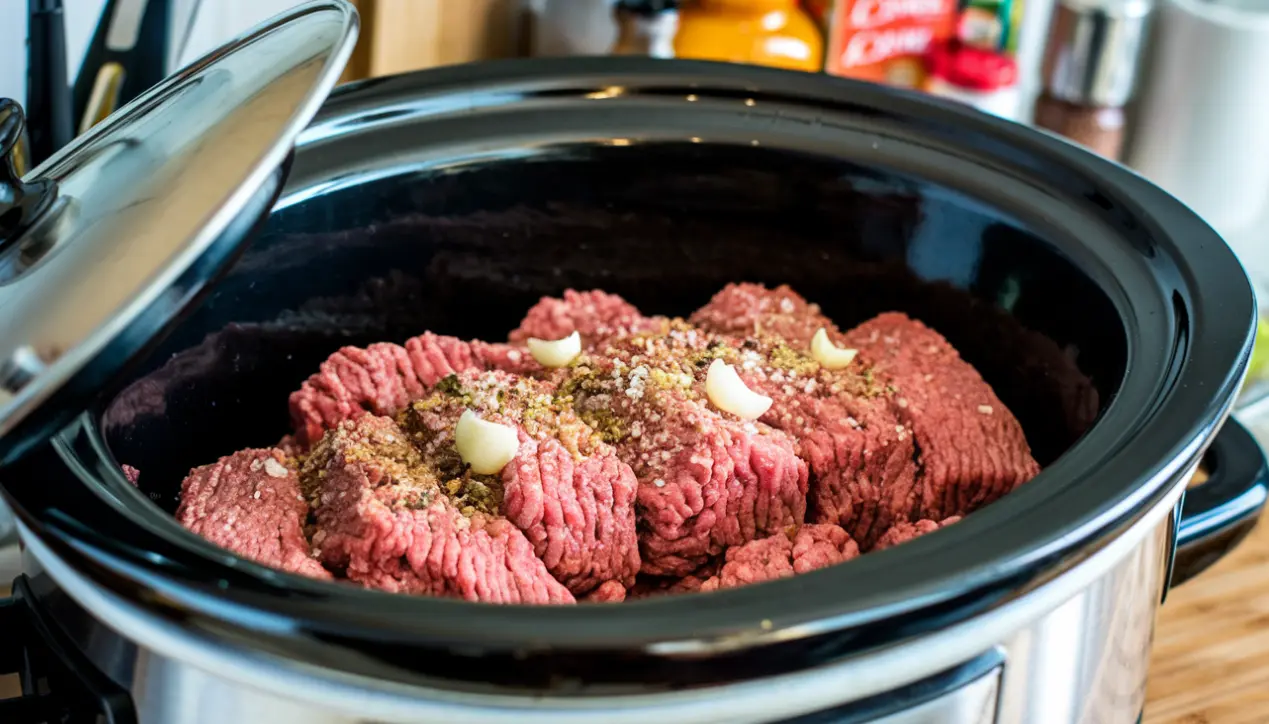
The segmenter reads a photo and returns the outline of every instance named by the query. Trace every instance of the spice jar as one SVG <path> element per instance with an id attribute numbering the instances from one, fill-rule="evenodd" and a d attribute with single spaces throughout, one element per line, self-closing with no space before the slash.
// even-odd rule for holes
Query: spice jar
<path id="1" fill-rule="evenodd" d="M 1121 156 L 1125 132 L 1125 106 L 1133 97 L 1152 3 L 1148 0 L 1059 0 L 1055 10 L 1043 66 L 1045 85 L 1034 109 L 1034 125 L 1062 135 L 1108 158 L 1117 160 Z"/>

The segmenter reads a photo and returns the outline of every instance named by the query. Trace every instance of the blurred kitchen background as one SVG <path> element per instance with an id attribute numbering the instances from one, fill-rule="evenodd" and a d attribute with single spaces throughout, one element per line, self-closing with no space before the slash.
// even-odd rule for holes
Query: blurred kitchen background
<path id="1" fill-rule="evenodd" d="M 1136 169 L 1188 203 L 1224 235 L 1262 288 L 1269 288 L 1269 98 L 1261 85 L 1269 60 L 1269 0 L 355 0 L 364 20 L 361 39 L 345 81 L 485 58 L 623 53 L 753 63 L 865 79 L 949 97 L 1010 120 L 1038 125 Z M 36 163 L 153 82 L 298 0 L 0 0 L 0 95 L 22 100 L 32 118 L 32 160 Z M 1257 356 L 1245 401 L 1269 399 L 1256 380 L 1266 372 L 1263 347 Z"/>

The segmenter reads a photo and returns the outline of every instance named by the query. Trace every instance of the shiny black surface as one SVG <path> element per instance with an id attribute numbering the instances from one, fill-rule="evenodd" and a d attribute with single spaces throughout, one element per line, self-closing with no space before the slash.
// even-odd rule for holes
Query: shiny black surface
<path id="1" fill-rule="evenodd" d="M 1208 480 L 1187 490 L 1177 531 L 1176 551 L 1169 584 L 1174 587 L 1184 583 L 1216 562 L 1245 538 L 1257 524 L 1269 493 L 1269 469 L 1264 451 L 1248 430 L 1232 420 L 1222 429 L 1205 456 L 1203 466 L 1208 472 Z"/>
<path id="2" fill-rule="evenodd" d="M 27 80 L 26 105 L 30 118 L 31 166 L 35 167 L 72 140 L 75 134 L 72 116 L 74 111 L 67 67 L 68 53 L 66 46 L 63 0 L 27 0 Z"/>
<path id="3" fill-rule="evenodd" d="M 55 549 L 102 583 L 197 631 L 361 674 L 464 688 L 543 688 L 575 693 L 676 688 L 797 670 L 940 628 L 995 607 L 1096 548 L 1158 500 L 1202 450 L 1228 407 L 1250 348 L 1254 303 L 1240 266 L 1219 238 L 1190 212 L 1137 176 L 1059 141 L 942 101 L 835 79 L 721 65 L 616 59 L 478 65 L 369 81 L 338 92 L 302 140 L 285 196 L 261 236 L 210 295 L 138 370 L 139 379 L 116 398 L 116 387 L 54 443 L 0 471 L 20 516 Z M 502 607 L 394 596 L 303 580 L 242 561 L 181 530 L 168 515 L 184 471 L 244 445 L 270 445 L 287 429 L 286 396 L 337 345 L 408 337 L 423 330 L 500 338 L 539 295 L 594 285 L 626 295 L 649 312 L 683 313 L 737 279 L 793 284 L 846 327 L 884 309 L 906 309 L 946 334 L 1021 418 L 1045 472 L 1002 501 L 935 535 L 844 565 L 787 580 L 709 595 L 648 600 L 616 606 Z M 115 462 L 141 468 L 140 491 L 125 483 Z"/>
<path id="4" fill-rule="evenodd" d="M 136 724 L 137 717 L 129 694 L 99 671 L 80 648 L 62 632 L 56 622 L 48 620 L 48 610 L 38 603 L 26 576 L 19 576 L 12 584 L 12 596 L 0 599 L 0 629 L 7 633 L 0 643 L 0 675 L 18 674 L 22 685 L 21 695 L 0 700 L 0 720 L 8 724 L 35 724 L 93 722 L 97 724 Z"/>

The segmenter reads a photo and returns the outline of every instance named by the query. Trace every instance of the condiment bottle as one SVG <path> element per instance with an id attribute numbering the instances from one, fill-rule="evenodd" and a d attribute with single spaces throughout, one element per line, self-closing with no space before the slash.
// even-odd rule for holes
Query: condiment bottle
<path id="1" fill-rule="evenodd" d="M 613 55 L 639 55 L 657 58 L 675 58 L 675 40 L 679 25 L 678 0 L 619 0 L 613 8 L 618 27 L 618 36 L 612 50 Z"/>
<path id="2" fill-rule="evenodd" d="M 675 46 L 677 57 L 762 65 L 815 72 L 823 67 L 823 39 L 818 25 L 796 0 L 699 0 L 683 7 Z"/>
<path id="3" fill-rule="evenodd" d="M 932 44 L 926 54 L 927 74 L 925 90 L 933 94 L 957 100 L 997 116 L 1012 119 L 1017 113 L 1019 104 L 1017 60 L 1008 53 L 968 45 L 956 40 Z"/>
<path id="4" fill-rule="evenodd" d="M 1121 155 L 1125 131 L 1125 106 L 1134 94 L 1151 5 L 1150 0 L 1059 0 L 1055 10 L 1044 61 L 1044 90 L 1036 102 L 1034 124 L 1062 135 L 1108 158 L 1117 160 Z"/>
<path id="5" fill-rule="evenodd" d="M 958 0 L 838 0 L 829 7 L 827 38 L 828 51 L 824 70 L 830 74 L 915 89 L 923 88 L 926 81 L 926 55 L 932 45 L 957 37 Z"/>

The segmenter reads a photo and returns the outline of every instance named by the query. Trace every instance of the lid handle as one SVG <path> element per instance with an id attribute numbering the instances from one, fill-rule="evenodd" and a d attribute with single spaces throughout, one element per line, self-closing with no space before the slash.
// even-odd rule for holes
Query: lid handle
<path id="1" fill-rule="evenodd" d="M 50 180 L 27 183 L 22 180 L 22 174 L 26 169 L 29 152 L 25 132 L 25 119 L 21 108 L 17 102 L 7 98 L 0 98 L 0 249 L 5 246 L 33 223 L 46 208 L 56 195 L 55 184 Z"/>

